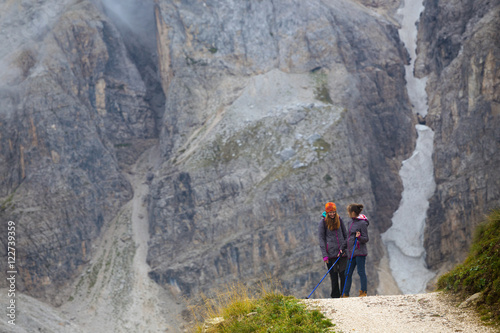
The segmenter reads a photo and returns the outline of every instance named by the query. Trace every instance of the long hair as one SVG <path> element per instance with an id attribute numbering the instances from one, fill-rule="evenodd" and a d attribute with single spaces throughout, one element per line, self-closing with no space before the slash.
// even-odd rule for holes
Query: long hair
<path id="1" fill-rule="evenodd" d="M 332 218 L 327 214 L 326 218 L 325 219 L 326 226 L 330 231 L 336 230 L 340 228 L 340 222 L 339 215 L 336 213 L 334 218 Z"/>

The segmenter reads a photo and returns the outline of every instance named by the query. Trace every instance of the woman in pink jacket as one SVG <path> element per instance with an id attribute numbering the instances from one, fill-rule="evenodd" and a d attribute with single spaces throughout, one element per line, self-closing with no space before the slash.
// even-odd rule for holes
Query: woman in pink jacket
<path id="1" fill-rule="evenodd" d="M 365 215 L 361 214 L 364 207 L 362 204 L 353 203 L 347 206 L 347 211 L 352 220 L 348 227 L 347 237 L 348 255 L 352 259 L 345 285 L 345 291 L 343 297 L 349 297 L 352 280 L 352 276 L 355 268 L 357 268 L 357 271 L 360 278 L 361 288 L 359 291 L 359 296 L 367 296 L 367 278 L 365 270 L 365 265 L 367 253 L 367 248 L 366 244 L 369 240 L 367 228 L 368 228 L 369 222 Z M 356 241 L 356 247 L 354 248 L 355 239 Z"/>

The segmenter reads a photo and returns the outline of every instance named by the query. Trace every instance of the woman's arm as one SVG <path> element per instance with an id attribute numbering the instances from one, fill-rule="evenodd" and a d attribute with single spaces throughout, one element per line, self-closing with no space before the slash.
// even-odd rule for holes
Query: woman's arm
<path id="1" fill-rule="evenodd" d="M 345 252 L 347 251 L 347 239 L 348 237 L 346 228 L 341 218 L 339 216 L 340 222 L 340 224 L 343 236 L 343 243 L 341 247 L 344 253 Z"/>
<path id="2" fill-rule="evenodd" d="M 367 228 L 367 223 L 365 222 L 363 223 L 361 223 L 361 225 L 359 229 L 361 234 L 360 235 L 358 238 L 358 241 L 361 243 L 367 243 L 369 240 Z"/>
<path id="3" fill-rule="evenodd" d="M 321 220 L 318 227 L 318 239 L 320 248 L 323 258 L 328 256 L 326 249 L 326 229 L 324 224 L 324 220 Z"/>

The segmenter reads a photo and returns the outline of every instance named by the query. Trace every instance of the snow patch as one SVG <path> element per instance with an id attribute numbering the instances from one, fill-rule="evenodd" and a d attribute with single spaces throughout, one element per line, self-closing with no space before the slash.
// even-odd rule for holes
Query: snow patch
<path id="1" fill-rule="evenodd" d="M 432 158 L 434 133 L 430 128 L 424 125 L 416 125 L 418 136 L 415 150 L 411 157 L 403 162 L 400 174 L 403 185 L 402 199 L 399 207 L 392 217 L 392 226 L 382 235 L 382 239 L 387 248 L 390 269 L 399 289 L 405 294 L 413 294 L 425 292 L 427 284 L 436 274 L 428 269 L 425 262 L 424 233 L 429 201 L 435 190 L 435 184 Z M 405 66 L 408 95 L 412 104 L 413 112 L 423 116 L 427 115 L 427 95 L 425 91 L 426 78 L 419 79 L 414 76 L 414 69 L 416 57 L 417 28 L 416 24 L 424 7 L 422 1 L 405 1 L 403 7 L 398 10 L 398 14 L 402 17 L 399 33 L 401 39 L 407 48 L 411 58 L 410 65 Z"/>
<path id="2" fill-rule="evenodd" d="M 400 38 L 404 43 L 410 55 L 410 64 L 405 67 L 405 76 L 407 83 L 407 89 L 409 98 L 413 106 L 414 112 L 425 117 L 427 113 L 427 95 L 425 89 L 427 78 L 418 78 L 414 76 L 414 67 L 417 55 L 416 54 L 417 30 L 416 22 L 418 22 L 420 15 L 424 8 L 422 1 L 405 1 L 403 7 L 398 10 L 398 15 L 402 15 L 401 29 L 398 30 Z"/>
<path id="3" fill-rule="evenodd" d="M 404 188 L 400 205 L 392 219 L 393 225 L 382 235 L 382 239 L 387 246 L 389 255 L 391 271 L 402 292 L 408 294 L 424 292 L 428 281 L 433 278 L 435 274 L 426 268 L 424 242 L 423 237 L 427 212 L 429 205 L 428 201 L 434 193 L 436 185 L 434 179 L 432 158 L 434 133 L 429 127 L 422 125 L 416 125 L 418 136 L 416 147 L 412 156 L 404 161 L 400 173 Z"/>

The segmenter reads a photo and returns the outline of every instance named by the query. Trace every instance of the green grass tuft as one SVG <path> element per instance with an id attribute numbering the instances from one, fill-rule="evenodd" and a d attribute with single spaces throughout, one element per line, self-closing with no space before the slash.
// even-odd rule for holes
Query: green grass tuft
<path id="1" fill-rule="evenodd" d="M 330 95 L 328 83 L 328 74 L 323 71 L 317 71 L 311 74 L 315 83 L 314 94 L 316 99 L 323 102 L 327 104 L 333 104 L 333 101 Z"/>
<path id="2" fill-rule="evenodd" d="M 438 288 L 456 294 L 463 300 L 476 293 L 480 292 L 483 294 L 477 304 L 477 309 L 480 314 L 482 319 L 496 325 L 500 325 L 500 209 L 495 209 L 487 217 L 485 222 L 476 228 L 473 242 L 468 256 L 466 260 L 451 271 L 440 277 L 438 281 Z"/>
<path id="3" fill-rule="evenodd" d="M 301 301 L 292 296 L 285 296 L 277 283 L 261 283 L 257 290 L 252 290 L 242 284 L 232 285 L 222 292 L 216 292 L 212 298 L 203 296 L 203 304 L 191 307 L 192 312 L 197 321 L 193 332 L 205 332 L 209 333 L 222 332 L 278 332 L 282 333 L 303 332 L 333 332 L 330 328 L 334 325 L 323 314 L 316 310 L 308 310 Z"/>

